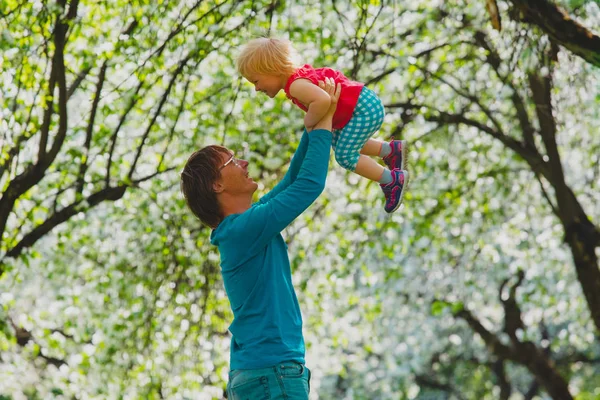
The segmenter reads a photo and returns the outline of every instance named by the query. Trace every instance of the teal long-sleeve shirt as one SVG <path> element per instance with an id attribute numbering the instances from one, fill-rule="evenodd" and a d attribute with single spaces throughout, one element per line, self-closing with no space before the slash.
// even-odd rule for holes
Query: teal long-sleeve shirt
<path id="1" fill-rule="evenodd" d="M 332 137 L 331 131 L 314 130 L 309 133 L 305 131 L 286 175 L 273 189 L 243 213 L 227 216 L 211 234 L 211 244 L 218 246 L 221 259 L 221 269 L 225 288 L 235 317 L 229 328 L 232 335 L 230 357 L 230 370 L 266 368 L 288 360 L 304 363 L 305 348 L 302 330 L 302 319 L 298 302 L 292 283 L 287 247 L 280 232 L 286 227 L 315 201 L 324 189 L 327 173 Z"/>

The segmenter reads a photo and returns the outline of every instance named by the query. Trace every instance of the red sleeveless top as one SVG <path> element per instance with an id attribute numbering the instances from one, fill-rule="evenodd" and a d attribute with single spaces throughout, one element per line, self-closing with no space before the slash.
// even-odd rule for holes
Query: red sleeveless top
<path id="1" fill-rule="evenodd" d="M 337 83 L 341 83 L 341 92 L 336 111 L 333 117 L 333 121 L 332 125 L 333 129 L 342 129 L 348 122 L 351 118 L 364 84 L 359 82 L 351 81 L 340 72 L 330 68 L 313 68 L 309 63 L 301 67 L 289 78 L 284 89 L 287 96 L 293 103 L 306 112 L 307 108 L 300 102 L 291 96 L 289 90 L 291 83 L 297 79 L 306 79 L 312 82 L 313 84 L 318 85 L 318 81 L 323 81 L 326 77 L 331 78 Z"/>

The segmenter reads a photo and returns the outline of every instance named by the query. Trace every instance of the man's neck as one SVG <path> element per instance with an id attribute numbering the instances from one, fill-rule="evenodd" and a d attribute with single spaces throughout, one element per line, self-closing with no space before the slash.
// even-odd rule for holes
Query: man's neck
<path id="1" fill-rule="evenodd" d="M 220 206 L 223 212 L 223 216 L 226 217 L 233 214 L 240 214 L 246 211 L 251 207 L 252 199 L 251 197 L 243 197 L 235 196 L 237 197 L 230 196 L 226 194 L 222 194 L 219 199 Z"/>

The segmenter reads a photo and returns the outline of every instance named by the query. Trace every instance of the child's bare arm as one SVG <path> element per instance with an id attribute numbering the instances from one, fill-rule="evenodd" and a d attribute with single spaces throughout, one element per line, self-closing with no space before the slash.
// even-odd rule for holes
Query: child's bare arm
<path id="1" fill-rule="evenodd" d="M 290 95 L 298 100 L 306 106 L 308 110 L 305 116 L 304 121 L 307 130 L 311 130 L 324 116 L 329 108 L 331 102 L 330 97 L 325 91 L 308 80 L 304 79 L 296 79 L 290 86 Z"/>

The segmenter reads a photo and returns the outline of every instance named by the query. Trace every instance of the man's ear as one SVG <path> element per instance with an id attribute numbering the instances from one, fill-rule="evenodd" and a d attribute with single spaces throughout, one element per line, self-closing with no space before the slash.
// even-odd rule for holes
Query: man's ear
<path id="1" fill-rule="evenodd" d="M 222 183 L 218 181 L 213 183 L 213 191 L 218 194 L 219 193 L 223 192 L 224 188 L 223 184 Z"/>

